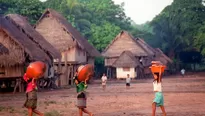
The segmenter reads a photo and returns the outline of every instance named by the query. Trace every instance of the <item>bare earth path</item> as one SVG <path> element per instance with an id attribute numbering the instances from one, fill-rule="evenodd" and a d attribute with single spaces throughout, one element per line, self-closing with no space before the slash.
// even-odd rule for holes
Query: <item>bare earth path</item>
<path id="1" fill-rule="evenodd" d="M 136 80 L 131 84 L 131 88 L 128 90 L 126 90 L 124 81 L 113 81 L 109 82 L 107 88 L 105 92 L 102 91 L 99 81 L 94 82 L 94 84 L 90 85 L 87 91 L 88 93 L 88 110 L 92 111 L 96 116 L 151 116 L 151 104 L 154 96 L 152 84 L 152 79 L 145 80 Z M 167 116 L 205 116 L 205 76 L 196 76 L 188 76 L 184 78 L 180 77 L 171 78 L 173 77 L 163 78 L 163 90 L 165 102 L 165 107 L 167 112 Z M 78 116 L 78 110 L 75 106 L 76 98 L 76 92 L 74 87 L 70 89 L 64 89 L 52 91 L 44 92 L 39 92 L 38 95 L 39 99 L 38 104 L 38 109 L 46 113 L 46 116 Z M 21 93 L 13 95 L 14 94 L 0 94 L 0 116 L 26 116 L 26 109 L 21 107 L 25 99 L 25 94 Z M 157 116 L 162 116 L 160 109 L 157 109 Z"/>

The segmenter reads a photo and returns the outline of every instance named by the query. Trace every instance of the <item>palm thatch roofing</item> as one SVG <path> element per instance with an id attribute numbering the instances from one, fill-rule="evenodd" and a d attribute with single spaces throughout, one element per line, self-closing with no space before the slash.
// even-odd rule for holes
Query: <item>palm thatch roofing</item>
<path id="1" fill-rule="evenodd" d="M 45 18 L 48 14 L 57 20 L 61 25 L 63 30 L 64 30 L 72 36 L 72 38 L 76 40 L 80 47 L 84 49 L 89 55 L 93 57 L 98 57 L 102 55 L 89 43 L 88 42 L 72 25 L 59 13 L 52 9 L 46 9 L 46 10 L 42 15 L 36 24 L 35 27 L 37 27 L 40 22 L 41 22 L 43 18 Z M 62 45 L 66 50 L 69 46 L 67 45 Z M 64 39 L 66 39 L 65 37 Z"/>
<path id="2" fill-rule="evenodd" d="M 0 55 L 4 54 L 8 54 L 9 52 L 9 51 L 4 45 L 0 43 Z"/>
<path id="3" fill-rule="evenodd" d="M 140 60 L 136 58 L 131 51 L 125 51 L 123 52 L 122 52 L 120 56 L 113 64 L 114 67 L 142 67 L 142 66 L 139 61 Z"/>
<path id="4" fill-rule="evenodd" d="M 150 56 L 154 55 L 153 52 L 148 49 L 141 40 L 142 39 L 136 39 L 130 34 L 126 31 L 121 31 L 111 42 L 105 49 L 102 53 L 103 56 L 106 57 L 119 57 L 123 51 L 127 51 L 127 50 L 132 52 L 134 56 L 140 56 L 138 57 L 145 56 Z M 118 42 L 116 41 L 122 41 L 120 42 L 116 43 Z M 117 46 L 118 47 L 113 47 L 113 46 Z"/>
<path id="5" fill-rule="evenodd" d="M 167 65 L 169 63 L 173 63 L 173 60 L 171 59 L 160 50 L 162 49 L 156 48 L 155 51 L 156 51 L 156 55 L 155 60 L 159 60 L 160 61 L 165 65 Z"/>
<path id="6" fill-rule="evenodd" d="M 143 47 L 145 51 L 146 49 L 146 51 L 150 56 L 154 56 L 155 55 L 155 51 L 154 48 L 153 48 L 142 39 L 140 38 L 135 38 L 136 42 L 140 43 L 138 44 L 142 46 L 140 47 Z"/>
<path id="7" fill-rule="evenodd" d="M 31 61 L 35 61 L 37 60 L 42 61 L 46 61 L 51 63 L 51 61 L 47 54 L 42 50 L 32 41 L 22 32 L 12 23 L 8 20 L 3 17 L 0 17 L 0 30 L 2 30 L 11 38 L 14 43 L 17 43 L 26 54 L 26 55 L 21 56 L 23 57 L 21 58 L 25 60 L 18 60 L 20 61 L 18 63 L 13 61 L 17 61 L 18 59 L 13 58 L 13 60 L 11 61 L 7 59 L 8 58 L 4 56 L 6 55 L 0 55 L 0 60 L 1 58 L 2 62 L 0 62 L 1 67 L 2 66 L 11 66 L 24 63 L 26 58 L 24 57 L 28 57 Z M 9 53 L 16 52 L 14 51 L 9 51 Z M 14 44 L 12 43 L 6 43 L 9 44 Z"/>
<path id="8" fill-rule="evenodd" d="M 136 38 L 136 42 L 137 40 L 142 46 L 143 47 L 148 51 L 146 52 L 151 52 L 149 53 L 155 56 L 154 59 L 151 60 L 156 60 L 161 62 L 165 65 L 169 64 L 167 63 L 172 63 L 173 61 L 167 56 L 158 48 L 154 49 L 156 48 L 153 48 L 142 39 L 138 38 Z"/>
<path id="9" fill-rule="evenodd" d="M 25 17 L 22 16 L 17 14 L 8 14 L 6 17 L 6 19 L 10 20 L 10 21 L 15 24 L 18 29 L 23 31 L 23 33 L 25 33 L 28 37 L 31 40 L 35 43 L 42 49 L 47 53 L 49 53 L 49 54 L 53 59 L 57 58 L 56 59 L 61 57 L 61 55 L 59 51 L 52 46 L 49 42 L 45 40 L 45 38 L 34 29 L 25 18 Z"/>

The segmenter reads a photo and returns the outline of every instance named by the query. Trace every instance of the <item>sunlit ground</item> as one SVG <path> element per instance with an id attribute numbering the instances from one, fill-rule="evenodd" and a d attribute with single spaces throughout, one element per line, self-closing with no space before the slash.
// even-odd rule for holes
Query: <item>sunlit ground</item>
<path id="1" fill-rule="evenodd" d="M 88 110 L 92 112 L 97 116 L 151 116 L 151 104 L 154 96 L 152 84 L 152 79 L 147 79 L 145 80 L 138 80 L 133 82 L 130 89 L 126 91 L 125 85 L 125 81 L 113 81 L 109 82 L 105 93 L 101 88 L 99 81 L 95 81 L 93 85 L 89 85 L 88 92 Z M 165 107 L 167 112 L 167 116 L 205 116 L 205 77 L 196 75 L 193 75 L 183 78 L 180 76 L 164 77 L 163 82 L 163 88 L 165 103 Z M 76 99 L 76 92 L 74 87 L 70 89 L 64 89 L 52 91 L 38 93 L 38 109 L 43 112 L 45 112 L 46 116 L 78 116 L 78 110 L 75 105 Z M 25 94 L 21 93 L 16 95 L 10 94 L 0 94 L 0 116 L 26 116 L 27 112 L 25 108 L 22 108 L 25 98 Z M 157 115 L 160 116 L 162 115 L 160 110 L 158 107 L 157 111 Z"/>

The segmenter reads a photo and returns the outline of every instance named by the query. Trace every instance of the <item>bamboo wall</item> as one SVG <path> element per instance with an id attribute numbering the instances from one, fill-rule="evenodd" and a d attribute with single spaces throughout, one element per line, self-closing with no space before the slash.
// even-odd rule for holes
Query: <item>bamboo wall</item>
<path id="1" fill-rule="evenodd" d="M 68 62 L 73 62 L 76 61 L 75 55 L 76 53 L 75 53 L 76 51 L 75 51 L 75 48 L 72 48 L 64 52 L 63 52 L 61 54 L 62 55 L 62 59 L 61 60 L 62 62 L 65 62 L 66 59 Z M 68 56 L 66 57 L 66 55 Z M 67 58 L 67 59 L 66 58 Z"/>
<path id="2" fill-rule="evenodd" d="M 87 55 L 86 51 L 83 50 L 77 47 L 75 49 L 75 61 L 77 61 L 79 63 L 83 63 L 87 62 Z"/>
<path id="3" fill-rule="evenodd" d="M 95 62 L 95 58 L 93 57 L 88 57 L 87 63 L 90 64 L 94 65 Z"/>
<path id="4" fill-rule="evenodd" d="M 5 74 L 0 74 L 0 78 L 10 78 L 19 77 L 23 76 L 24 72 L 24 67 L 22 66 L 14 66 L 10 67 L 7 67 L 3 68 L 5 67 L 0 67 L 0 72 L 5 72 Z"/>

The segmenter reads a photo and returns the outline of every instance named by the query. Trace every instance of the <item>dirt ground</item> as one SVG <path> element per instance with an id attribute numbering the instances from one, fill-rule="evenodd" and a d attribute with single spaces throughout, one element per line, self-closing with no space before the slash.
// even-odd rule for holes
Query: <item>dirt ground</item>
<path id="1" fill-rule="evenodd" d="M 87 91 L 88 93 L 88 104 L 87 106 L 89 111 L 93 112 L 97 116 L 151 116 L 151 104 L 154 97 L 153 89 L 152 84 L 152 79 L 148 79 L 144 80 L 134 80 L 131 84 L 131 88 L 127 90 L 125 87 L 125 81 L 123 80 L 109 81 L 106 89 L 104 92 L 101 87 L 99 79 L 89 86 Z M 205 116 L 205 76 L 201 75 L 194 75 L 190 76 L 183 77 L 179 76 L 163 77 L 163 89 L 165 104 L 165 108 L 168 116 Z M 78 116 L 78 110 L 75 105 L 76 103 L 76 91 L 74 87 L 69 89 L 61 89 L 52 91 L 40 92 L 38 94 L 38 109 L 43 112 L 45 112 L 46 116 Z M 22 108 L 22 104 L 24 103 L 25 99 L 25 93 L 18 93 L 14 95 L 12 94 L 0 94 L 0 116 L 26 116 L 27 112 L 25 108 Z M 160 108 L 157 108 L 157 116 L 162 116 Z"/>

